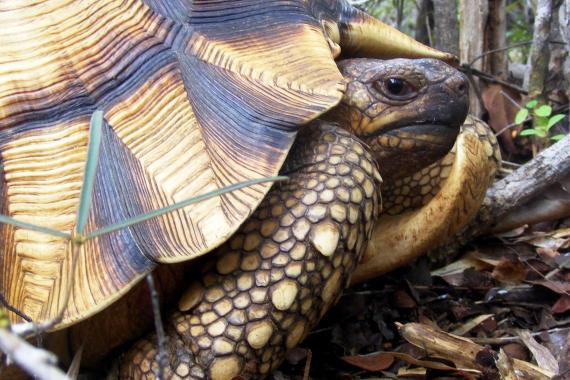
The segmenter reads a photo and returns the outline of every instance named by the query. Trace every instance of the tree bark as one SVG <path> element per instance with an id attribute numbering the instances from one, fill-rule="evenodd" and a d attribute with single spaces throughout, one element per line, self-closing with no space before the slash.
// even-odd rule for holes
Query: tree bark
<path id="1" fill-rule="evenodd" d="M 566 55 L 564 63 L 562 68 L 565 81 L 566 96 L 570 99 L 570 54 L 568 53 L 570 50 L 570 0 L 565 0 L 561 6 L 559 10 L 559 25 L 561 36 L 566 44 Z"/>
<path id="2" fill-rule="evenodd" d="M 526 82 L 530 98 L 544 98 L 544 93 L 550 55 L 548 40 L 550 35 L 552 15 L 552 0 L 537 0 L 535 16 L 533 40 L 529 56 L 529 66 L 530 68 Z"/>
<path id="3" fill-rule="evenodd" d="M 435 43 L 435 47 L 440 50 L 459 56 L 459 32 L 457 19 L 458 9 L 456 0 L 433 0 L 434 18 L 436 21 L 434 27 Z"/>
<path id="4" fill-rule="evenodd" d="M 483 54 L 485 46 L 485 41 L 484 37 L 489 11 L 488 0 L 460 0 L 460 61 L 464 64 L 469 64 L 473 61 L 473 68 L 483 71 L 483 63 L 481 59 L 474 62 L 475 59 Z M 479 80 L 473 77 L 473 82 L 471 87 L 470 106 L 470 112 L 476 116 L 481 117 L 482 109 L 476 89 L 479 87 Z"/>
<path id="5" fill-rule="evenodd" d="M 487 25 L 485 32 L 485 50 L 490 51 L 502 48 L 506 46 L 506 8 L 505 6 L 506 0 L 492 0 L 488 2 L 489 10 Z M 484 71 L 489 73 L 502 79 L 507 79 L 508 69 L 507 51 L 501 51 L 491 54 L 489 54 L 484 61 Z"/>
<path id="6" fill-rule="evenodd" d="M 486 198 L 477 218 L 484 224 L 478 226 L 479 231 L 484 232 L 494 227 L 504 215 L 524 205 L 534 197 L 540 194 L 551 185 L 564 179 L 570 172 L 570 135 L 543 151 L 532 160 L 501 180 L 496 182 L 487 192 Z"/>
<path id="7" fill-rule="evenodd" d="M 430 29 L 433 22 L 431 21 L 433 14 L 432 0 L 419 0 L 418 10 L 416 19 L 415 38 L 416 40 L 429 46 L 431 46 L 431 33 Z"/>

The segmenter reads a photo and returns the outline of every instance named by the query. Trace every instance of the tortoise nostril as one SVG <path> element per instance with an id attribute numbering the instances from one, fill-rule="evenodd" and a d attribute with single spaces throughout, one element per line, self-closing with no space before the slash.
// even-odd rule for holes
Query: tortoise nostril
<path id="1" fill-rule="evenodd" d="M 465 76 L 461 75 L 454 75 L 445 82 L 448 87 L 455 95 L 462 96 L 466 95 L 468 92 L 468 88 L 469 88 L 467 80 Z"/>

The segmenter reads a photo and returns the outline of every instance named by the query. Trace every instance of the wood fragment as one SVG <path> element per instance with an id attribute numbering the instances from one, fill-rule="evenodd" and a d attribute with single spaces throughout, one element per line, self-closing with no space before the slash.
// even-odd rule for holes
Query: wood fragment
<path id="1" fill-rule="evenodd" d="M 57 366 L 57 358 L 52 354 L 44 350 L 36 348 L 18 336 L 6 329 L 0 327 L 0 351 L 4 352 L 10 360 L 15 363 L 29 374 L 40 380 L 71 380 Z"/>
<path id="2" fill-rule="evenodd" d="M 468 321 L 452 331 L 451 333 L 455 335 L 462 336 L 466 334 L 470 331 L 472 330 L 488 319 L 494 317 L 494 314 L 482 314 Z"/>
<path id="3" fill-rule="evenodd" d="M 513 362 L 506 354 L 501 348 L 496 364 L 500 374 L 501 380 L 517 380 L 519 379 L 514 369 Z"/>
<path id="4" fill-rule="evenodd" d="M 404 325 L 400 324 L 397 326 L 402 337 L 412 344 L 425 350 L 428 354 L 449 359 L 455 363 L 458 367 L 475 369 L 489 375 L 495 374 L 499 371 L 496 366 L 496 359 L 499 355 L 494 351 L 477 344 L 466 338 L 447 333 L 435 327 L 416 323 L 408 323 Z M 546 380 L 551 379 L 555 376 L 554 372 L 549 370 L 518 359 L 513 359 L 513 367 L 520 379 Z"/>
<path id="5" fill-rule="evenodd" d="M 399 332 L 403 338 L 412 344 L 425 350 L 430 354 L 434 354 L 438 356 L 451 359 L 458 367 L 464 367 L 478 370 L 482 372 L 486 370 L 485 366 L 476 362 L 477 354 L 485 348 L 474 343 L 468 339 L 454 335 L 446 333 L 437 328 L 417 323 L 406 323 L 408 324 L 398 326 Z"/>
<path id="6" fill-rule="evenodd" d="M 497 182 L 488 190 L 486 199 L 479 214 L 482 221 L 495 225 L 500 217 L 508 212 L 521 206 L 552 184 L 561 180 L 570 173 L 570 136 L 566 136 L 564 139 L 544 150 L 532 160 L 515 171 L 505 178 Z"/>

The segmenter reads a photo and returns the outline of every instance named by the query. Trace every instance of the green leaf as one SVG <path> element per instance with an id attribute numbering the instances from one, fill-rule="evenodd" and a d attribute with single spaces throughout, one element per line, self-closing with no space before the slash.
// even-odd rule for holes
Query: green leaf
<path id="1" fill-rule="evenodd" d="M 41 226 L 26 222 L 20 221 L 11 217 L 4 215 L 0 215 L 0 223 L 17 226 L 23 229 L 29 230 L 50 235 L 57 237 L 69 239 L 71 238 L 71 234 L 50 228 Z"/>
<path id="2" fill-rule="evenodd" d="M 522 124 L 527 118 L 529 114 L 529 113 L 528 109 L 524 108 L 521 108 L 517 113 L 515 119 L 515 124 Z"/>
<path id="3" fill-rule="evenodd" d="M 526 130 L 522 130 L 519 135 L 522 136 L 538 135 L 537 130 L 533 129 L 524 129 Z"/>
<path id="4" fill-rule="evenodd" d="M 537 100 L 532 100 L 530 101 L 526 104 L 526 106 L 529 110 L 530 109 L 534 108 L 537 104 L 538 103 Z"/>
<path id="5" fill-rule="evenodd" d="M 549 118 L 536 116 L 534 120 L 534 129 L 545 132 L 547 132 L 547 127 L 548 119 Z"/>
<path id="6" fill-rule="evenodd" d="M 548 119 L 547 128 L 548 129 L 549 129 L 556 124 L 562 120 L 565 116 L 564 114 L 558 114 L 553 116 Z"/>
<path id="7" fill-rule="evenodd" d="M 97 110 L 92 115 L 90 123 L 89 138 L 86 163 L 84 171 L 83 183 L 82 186 L 76 223 L 76 232 L 80 234 L 83 232 L 87 223 L 91 201 L 97 166 L 99 155 L 102 131 L 103 119 L 103 111 Z"/>
<path id="8" fill-rule="evenodd" d="M 554 141 L 558 141 L 564 138 L 566 136 L 563 134 L 559 134 L 552 136 L 550 139 Z"/>
<path id="9" fill-rule="evenodd" d="M 136 216 L 115 224 L 107 226 L 92 232 L 85 237 L 89 239 L 113 232 L 126 227 L 143 222 L 150 219 L 176 210 L 201 201 L 205 200 L 227 193 L 246 187 L 256 184 L 268 182 L 274 182 L 287 180 L 289 178 L 285 176 L 277 176 L 273 177 L 267 177 L 249 180 L 238 183 L 195 197 L 182 201 L 173 204 L 147 213 Z"/>
<path id="10" fill-rule="evenodd" d="M 548 117 L 551 115 L 552 111 L 552 107 L 547 105 L 543 105 L 534 110 L 534 114 L 540 117 Z"/>

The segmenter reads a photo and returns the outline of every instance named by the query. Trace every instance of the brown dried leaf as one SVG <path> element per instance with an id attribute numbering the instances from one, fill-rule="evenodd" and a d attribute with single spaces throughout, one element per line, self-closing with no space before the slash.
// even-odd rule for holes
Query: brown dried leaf
<path id="1" fill-rule="evenodd" d="M 517 284 L 522 282 L 527 277 L 528 269 L 526 265 L 515 259 L 503 258 L 494 269 L 492 273 L 492 277 L 496 280 L 503 283 L 512 284 Z"/>
<path id="2" fill-rule="evenodd" d="M 528 227 L 529 226 L 525 224 L 525 225 L 507 231 L 496 233 L 493 235 L 501 238 L 513 238 L 518 237 L 524 234 Z"/>
<path id="3" fill-rule="evenodd" d="M 462 284 L 463 280 L 463 272 L 467 269 L 472 268 L 476 270 L 481 270 L 489 268 L 489 264 L 480 258 L 478 251 L 470 251 L 460 259 L 450 264 L 431 272 L 432 276 L 440 277 L 451 285 L 458 286 Z"/>
<path id="4" fill-rule="evenodd" d="M 521 339 L 533 355 L 540 368 L 545 369 L 555 374 L 559 374 L 559 366 L 557 361 L 550 351 L 545 347 L 538 343 L 532 336 L 529 331 L 525 330 L 521 330 L 518 334 Z"/>
<path id="5" fill-rule="evenodd" d="M 548 248 L 537 248 L 536 252 L 543 258 L 550 259 L 555 259 L 561 254 L 556 250 L 555 250 Z"/>
<path id="6" fill-rule="evenodd" d="M 403 308 L 408 309 L 415 308 L 417 305 L 414 299 L 406 292 L 402 290 L 399 290 L 395 292 L 394 297 L 394 306 L 398 308 Z"/>
<path id="7" fill-rule="evenodd" d="M 558 251 L 561 249 L 570 247 L 570 228 L 567 227 L 556 230 L 549 232 L 536 232 L 532 235 L 528 235 L 517 240 L 520 242 L 524 241 L 529 243 L 536 247 L 545 249 L 549 251 Z"/>
<path id="8" fill-rule="evenodd" d="M 563 248 L 567 248 L 569 240 L 567 237 L 562 238 L 558 237 L 550 236 L 543 236 L 532 239 L 528 242 L 536 247 L 550 250 L 557 251 Z"/>
<path id="9" fill-rule="evenodd" d="M 505 93 L 516 102 L 520 103 L 521 99 L 520 94 L 499 84 L 489 84 L 487 88 L 482 92 L 483 103 L 489 114 L 489 119 L 488 123 L 495 132 L 499 132 L 514 121 L 515 116 L 518 111 L 518 107 L 509 100 L 503 93 Z M 501 146 L 507 150 L 510 154 L 516 154 L 518 151 L 513 141 L 510 133 L 506 132 L 500 134 Z"/>
<path id="10" fill-rule="evenodd" d="M 550 280 L 546 279 L 545 280 L 529 281 L 528 280 L 529 283 L 539 285 L 547 288 L 559 294 L 569 294 L 570 292 L 570 282 Z"/>
<path id="11" fill-rule="evenodd" d="M 441 371 L 448 371 L 461 374 L 466 377 L 475 379 L 474 375 L 480 375 L 481 372 L 477 370 L 469 368 L 458 368 L 447 365 L 438 361 L 417 359 L 410 355 L 404 353 L 396 352 L 389 352 L 393 357 L 399 359 L 416 366 L 433 369 Z"/>
<path id="12" fill-rule="evenodd" d="M 520 360 L 527 361 L 529 360 L 529 356 L 528 351 L 524 346 L 518 343 L 510 343 L 503 346 L 502 349 L 510 358 L 518 359 Z"/>
<path id="13" fill-rule="evenodd" d="M 570 296 L 565 294 L 560 297 L 552 307 L 551 310 L 553 314 L 559 314 L 564 313 L 569 310 L 570 310 Z"/>
<path id="14" fill-rule="evenodd" d="M 372 372 L 377 372 L 385 370 L 389 368 L 393 364 L 394 360 L 394 355 L 391 353 L 381 352 L 378 352 L 365 355 L 345 356 L 341 358 L 344 361 L 361 369 Z"/>
<path id="15" fill-rule="evenodd" d="M 564 238 L 569 239 L 570 237 L 570 227 L 568 227 L 564 228 L 558 229 L 552 232 L 552 236 L 556 238 Z"/>

